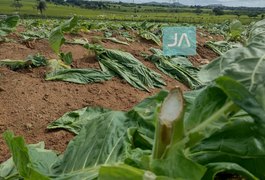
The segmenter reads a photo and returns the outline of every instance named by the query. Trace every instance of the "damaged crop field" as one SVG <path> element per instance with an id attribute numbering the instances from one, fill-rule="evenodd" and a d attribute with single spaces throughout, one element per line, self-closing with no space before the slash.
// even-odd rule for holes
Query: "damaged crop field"
<path id="1" fill-rule="evenodd" d="M 205 179 L 265 179 L 265 135 L 264 131 L 265 125 L 265 20 L 243 26 L 238 20 L 224 22 L 220 24 L 197 25 L 197 54 L 193 56 L 164 56 L 162 50 L 162 28 L 169 26 L 191 26 L 187 24 L 177 24 L 142 22 L 123 22 L 83 20 L 75 16 L 67 20 L 37 19 L 22 19 L 18 16 L 10 16 L 0 22 L 0 179 L 99 179 L 116 180 L 159 179 L 163 180 L 186 179 L 196 180 Z"/>

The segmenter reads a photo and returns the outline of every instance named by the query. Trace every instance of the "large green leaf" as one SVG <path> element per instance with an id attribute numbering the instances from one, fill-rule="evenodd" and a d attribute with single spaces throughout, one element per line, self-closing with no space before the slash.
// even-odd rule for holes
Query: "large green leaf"
<path id="1" fill-rule="evenodd" d="M 10 16 L 5 19 L 0 21 L 0 38 L 1 36 L 5 36 L 9 33 L 12 32 L 13 28 L 17 26 L 19 20 L 19 16 L 15 15 L 14 16 Z"/>
<path id="2" fill-rule="evenodd" d="M 59 54 L 59 51 L 61 46 L 65 41 L 64 34 L 62 33 L 69 31 L 77 25 L 78 18 L 75 16 L 70 19 L 64 22 L 64 23 L 57 27 L 52 30 L 49 36 L 49 43 L 51 47 L 55 53 Z"/>
<path id="3" fill-rule="evenodd" d="M 58 119 L 47 126 L 47 129 L 52 129 L 63 128 L 77 134 L 80 132 L 81 128 L 91 121 L 95 120 L 104 114 L 110 112 L 110 110 L 98 107 L 92 108 L 94 107 L 87 107 L 75 111 L 69 112 L 68 112 Z"/>
<path id="4" fill-rule="evenodd" d="M 260 125 L 264 126 L 265 122 L 265 111 L 252 94 L 241 84 L 230 78 L 226 77 L 221 77 L 216 80 L 217 85 L 224 91 L 231 100 L 240 107 L 251 115 Z M 265 91 L 265 89 L 262 90 Z"/>
<path id="5" fill-rule="evenodd" d="M 240 40 L 242 32 L 244 31 L 244 28 L 242 24 L 239 20 L 233 20 L 230 24 L 229 30 L 230 28 L 230 32 L 229 34 L 231 39 L 234 40 Z"/>
<path id="6" fill-rule="evenodd" d="M 9 68 L 13 70 L 21 69 L 30 67 L 34 67 L 45 66 L 47 65 L 47 61 L 45 57 L 40 55 L 33 55 L 35 56 L 30 55 L 25 59 L 27 60 L 12 60 L 8 59 L 0 60 L 0 66 L 8 67 Z"/>
<path id="7" fill-rule="evenodd" d="M 142 158 L 147 155 L 150 155 L 152 146 L 154 126 L 153 117 L 154 110 L 150 107 L 150 112 L 146 112 L 149 118 L 146 122 L 144 117 L 146 117 L 143 111 L 144 109 L 144 105 L 149 105 L 155 109 L 163 100 L 167 94 L 167 91 L 163 91 L 158 94 L 145 100 L 127 113 L 126 112 L 112 111 L 100 108 L 83 108 L 83 109 L 67 113 L 62 117 L 47 127 L 50 128 L 65 128 L 77 134 L 78 134 L 69 144 L 61 161 L 60 159 L 54 166 L 56 176 L 63 177 L 74 177 L 74 175 L 83 176 L 87 170 L 94 172 L 89 175 L 96 177 L 97 175 L 97 171 L 90 168 L 97 167 L 103 164 L 110 164 L 118 162 L 126 161 L 126 163 L 142 166 Z"/>
<path id="8" fill-rule="evenodd" d="M 198 94 L 196 99 L 190 107 L 191 107 L 189 114 L 185 120 L 185 127 L 186 131 L 196 127 L 198 126 L 209 117 L 210 117 L 224 105 L 226 101 L 227 97 L 223 91 L 216 87 L 210 87 L 212 86 L 205 88 L 205 90 Z"/>
<path id="9" fill-rule="evenodd" d="M 261 179 L 265 178 L 264 168 L 265 152 L 265 136 L 257 130 L 259 127 L 254 120 L 247 115 L 242 114 L 234 117 L 232 121 L 223 128 L 208 138 L 202 141 L 197 145 L 191 149 L 191 155 L 192 159 L 193 159 L 201 164 L 205 164 L 217 162 L 228 162 L 235 163 L 239 165 L 244 168 L 257 177 Z M 226 171 L 226 169 L 224 168 L 221 170 Z"/>
<path id="10" fill-rule="evenodd" d="M 262 165 L 261 165 L 265 157 L 265 134 L 263 130 L 265 126 L 265 113 L 261 106 L 246 88 L 237 82 L 227 77 L 221 77 L 216 80 L 217 84 L 228 97 L 231 100 L 237 105 L 248 113 L 248 115 L 241 112 L 237 113 L 239 109 L 237 108 L 228 110 L 231 117 L 228 117 L 226 123 L 219 130 L 214 132 L 211 136 L 208 136 L 194 147 L 191 150 L 193 158 L 200 163 L 205 164 L 215 162 L 229 162 L 236 163 L 244 168 L 259 178 L 263 179 L 265 176 Z M 211 128 L 207 130 L 211 132 Z M 195 129 L 199 127 L 198 125 Z"/>
<path id="11" fill-rule="evenodd" d="M 50 73 L 46 74 L 46 80 L 58 80 L 76 83 L 81 84 L 85 84 L 89 83 L 100 82 L 108 80 L 112 78 L 113 76 L 107 72 L 99 71 L 101 70 L 91 69 L 62 69 L 54 71 L 53 71 Z"/>
<path id="12" fill-rule="evenodd" d="M 96 52 L 98 53 L 97 57 L 100 63 L 101 68 L 105 71 L 108 71 L 118 75 L 123 78 L 129 83 L 133 86 L 139 89 L 148 91 L 148 88 L 161 87 L 165 85 L 165 82 L 162 80 L 161 75 L 154 71 L 148 68 L 137 59 L 129 53 L 120 51 L 119 50 L 105 49 L 100 49 L 100 50 Z"/>
<path id="13" fill-rule="evenodd" d="M 158 49 L 152 48 L 151 47 L 150 51 L 154 53 L 153 54 L 147 58 L 154 63 L 155 63 L 156 67 L 164 73 L 173 78 L 174 78 L 183 83 L 187 86 L 192 89 L 195 89 L 201 86 L 202 84 L 198 78 L 197 79 L 197 74 L 199 70 L 198 68 L 194 67 L 190 61 L 187 58 L 183 57 L 176 57 L 172 58 L 164 56 L 162 51 Z"/>
<path id="14" fill-rule="evenodd" d="M 85 126 L 81 130 L 77 136 L 69 143 L 67 148 L 62 159 L 57 162 L 54 167 L 54 172 L 59 175 L 63 173 L 70 174 L 82 171 L 87 168 L 95 167 L 104 164 L 108 164 L 115 163 L 121 161 L 124 153 L 124 139 L 128 128 L 136 124 L 130 121 L 124 112 L 115 111 L 111 111 L 103 114 L 93 120 L 87 122 Z"/>
<path id="15" fill-rule="evenodd" d="M 228 76 L 236 80 L 244 85 L 250 92 L 255 93 L 260 85 L 264 85 L 265 79 L 265 55 L 264 51 L 265 45 L 265 20 L 262 20 L 253 26 L 249 33 L 249 38 L 246 47 L 238 48 L 233 49 L 229 51 L 222 56 L 213 61 L 205 67 L 199 72 L 199 78 L 204 82 L 210 82 L 222 75 Z"/>
<path id="16" fill-rule="evenodd" d="M 186 136 L 183 140 L 188 147 L 192 146 L 199 142 L 205 138 L 210 137 L 213 133 L 217 131 L 226 125 L 230 120 L 230 116 L 232 116 L 234 111 L 237 110 L 237 106 L 231 101 L 226 101 L 227 97 L 221 90 L 215 87 L 208 87 L 198 95 L 194 103 L 189 112 L 189 114 L 186 118 L 184 123 L 185 125 Z"/>
<path id="17" fill-rule="evenodd" d="M 38 159 L 34 158 L 31 159 L 28 148 L 25 144 L 24 139 L 21 137 L 14 137 L 14 134 L 10 132 L 5 132 L 3 135 L 6 142 L 12 154 L 13 160 L 16 167 L 20 176 L 27 179 L 32 180 L 36 179 L 45 180 L 49 179 L 48 177 L 37 171 L 41 170 L 39 169 L 36 170 L 36 166 L 37 166 L 41 165 L 38 163 L 42 163 L 44 162 L 39 162 Z"/>

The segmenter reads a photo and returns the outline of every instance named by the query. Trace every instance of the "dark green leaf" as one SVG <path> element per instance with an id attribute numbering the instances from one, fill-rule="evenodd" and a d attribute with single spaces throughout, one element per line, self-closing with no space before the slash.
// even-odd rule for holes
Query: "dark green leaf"
<path id="1" fill-rule="evenodd" d="M 147 58 L 154 63 L 155 63 L 156 67 L 164 73 L 173 78 L 174 78 L 188 86 L 189 88 L 194 89 L 199 87 L 202 85 L 198 78 L 197 77 L 198 69 L 193 66 L 187 58 L 183 57 L 179 57 L 171 58 L 164 56 L 161 50 L 153 48 L 150 49 L 154 54 L 148 57 Z"/>
<path id="2" fill-rule="evenodd" d="M 177 146 L 174 146 L 169 152 L 166 157 L 165 159 L 153 160 L 152 163 L 152 169 L 155 174 L 163 176 L 167 176 L 173 178 L 178 178 L 196 180 L 201 180 L 201 179 L 206 171 L 206 169 L 204 166 L 200 165 L 188 158 L 186 156 L 182 150 Z"/>
<path id="3" fill-rule="evenodd" d="M 228 162 L 235 163 L 239 165 L 257 177 L 261 179 L 265 178 L 264 166 L 265 156 L 265 137 L 262 132 L 258 130 L 260 128 L 250 116 L 245 113 L 240 113 L 232 118 L 228 124 L 223 128 L 209 137 L 205 139 L 192 148 L 191 151 L 190 157 L 200 164 L 205 164 L 217 162 Z"/>
<path id="4" fill-rule="evenodd" d="M 10 16 L 5 19 L 0 21 L 0 38 L 1 36 L 5 36 L 9 33 L 12 32 L 13 28 L 17 26 L 19 20 L 19 16 L 15 15 L 14 16 Z"/>
<path id="5" fill-rule="evenodd" d="M 129 53 L 116 50 L 107 49 L 103 49 L 103 51 L 99 52 L 97 56 L 98 59 L 100 63 L 101 68 L 105 71 L 113 72 L 123 78 L 129 83 L 133 86 L 142 90 L 144 90 L 148 91 L 148 88 L 161 87 L 166 83 L 162 80 L 161 75 L 143 65 L 142 63 Z"/>
<path id="6" fill-rule="evenodd" d="M 213 163 L 207 164 L 207 171 L 202 179 L 203 180 L 214 180 L 216 175 L 219 173 L 223 172 L 226 173 L 230 173 L 240 175 L 249 180 L 258 180 L 258 178 L 256 177 L 248 171 L 240 166 L 234 163 L 226 163 L 222 162 L 220 163 Z"/>
<path id="7" fill-rule="evenodd" d="M 71 65 L 73 60 L 72 53 L 70 52 L 66 53 L 67 54 L 63 53 L 60 53 L 60 57 L 63 62 L 67 65 Z"/>

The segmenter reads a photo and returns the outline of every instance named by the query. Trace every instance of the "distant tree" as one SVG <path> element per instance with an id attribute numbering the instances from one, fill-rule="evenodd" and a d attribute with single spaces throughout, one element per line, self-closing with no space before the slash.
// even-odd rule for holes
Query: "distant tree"
<path id="1" fill-rule="evenodd" d="M 264 19 L 265 15 L 263 13 L 261 16 L 261 19 Z"/>
<path id="2" fill-rule="evenodd" d="M 12 4 L 11 3 L 11 7 L 13 7 L 17 10 L 21 10 L 20 9 L 23 5 L 20 1 L 22 0 L 14 0 Z"/>
<path id="3" fill-rule="evenodd" d="M 219 7 L 214 7 L 216 8 L 213 8 L 212 12 L 213 10 L 213 12 L 216 16 L 220 15 L 224 15 L 224 13 L 223 9 Z"/>
<path id="4" fill-rule="evenodd" d="M 46 2 L 45 0 L 37 0 L 37 10 L 39 10 L 42 16 L 43 12 L 44 11 L 45 11 L 47 7 Z"/>
<path id="5" fill-rule="evenodd" d="M 240 17 L 242 14 L 242 13 L 238 11 L 233 11 L 232 14 L 236 15 L 239 19 Z"/>
<path id="6" fill-rule="evenodd" d="M 246 15 L 248 15 L 248 17 L 256 17 L 260 14 L 257 12 L 250 12 Z"/>
<path id="7" fill-rule="evenodd" d="M 197 7 L 194 11 L 195 14 L 200 14 L 204 11 L 199 7 Z"/>

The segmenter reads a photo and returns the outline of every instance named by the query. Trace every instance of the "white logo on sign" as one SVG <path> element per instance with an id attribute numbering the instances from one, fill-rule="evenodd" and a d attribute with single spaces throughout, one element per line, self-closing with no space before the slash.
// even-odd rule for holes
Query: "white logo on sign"
<path id="1" fill-rule="evenodd" d="M 181 37 L 180 38 L 179 43 L 178 40 L 178 33 L 175 33 L 174 39 L 174 43 L 172 44 L 168 44 L 168 47 L 173 47 L 177 45 L 179 47 L 182 45 L 184 40 L 185 40 L 188 47 L 192 47 L 191 46 L 190 42 L 186 33 L 182 33 Z"/>

